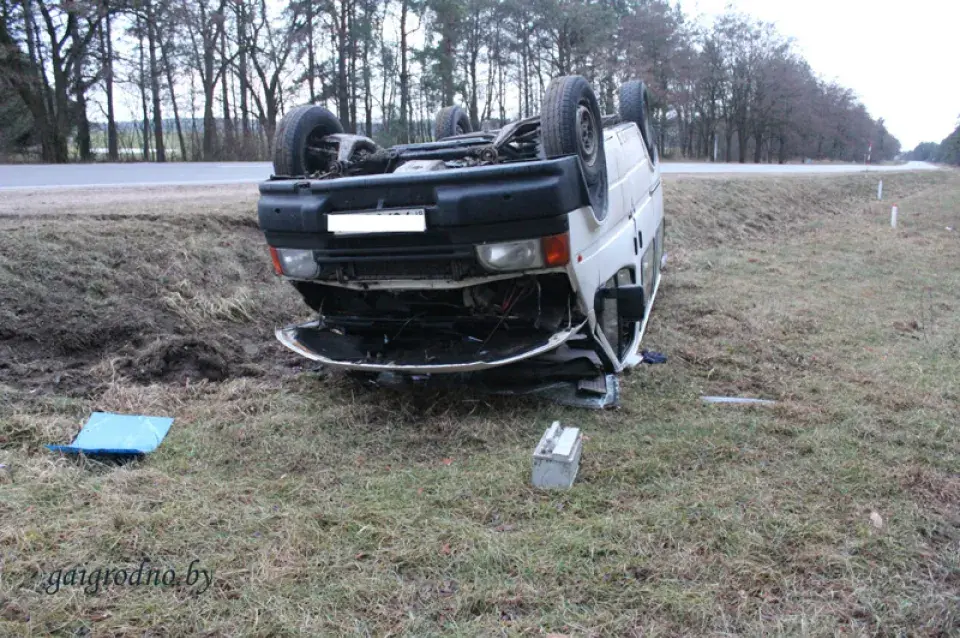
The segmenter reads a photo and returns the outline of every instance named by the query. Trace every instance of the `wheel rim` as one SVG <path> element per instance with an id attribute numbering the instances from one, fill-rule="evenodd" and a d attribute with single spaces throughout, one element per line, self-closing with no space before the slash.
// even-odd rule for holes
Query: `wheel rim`
<path id="1" fill-rule="evenodd" d="M 599 149 L 598 128 L 592 109 L 585 103 L 579 103 L 577 111 L 577 130 L 579 138 L 582 159 L 587 165 L 592 166 L 596 161 Z"/>
<path id="2" fill-rule="evenodd" d="M 319 148 L 325 135 L 324 131 L 321 127 L 317 127 L 310 132 L 306 139 L 303 151 L 304 155 L 304 168 L 307 174 L 311 174 L 322 171 L 325 167 L 325 158 L 307 150 L 309 148 Z"/>

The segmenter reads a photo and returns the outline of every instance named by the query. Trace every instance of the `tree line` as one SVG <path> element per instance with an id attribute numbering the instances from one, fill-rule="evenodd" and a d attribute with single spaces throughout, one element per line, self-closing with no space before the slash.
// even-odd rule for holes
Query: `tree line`
<path id="1" fill-rule="evenodd" d="M 822 79 L 775 27 L 731 10 L 707 22 L 691 20 L 669 0 L 292 0 L 282 3 L 261 0 L 0 0 L 0 154 L 59 162 L 130 158 L 156 161 L 266 159 L 282 112 L 301 103 L 322 104 L 336 113 L 348 131 L 369 135 L 382 144 L 430 139 L 432 115 L 444 105 L 462 104 L 475 127 L 537 113 L 544 89 L 552 77 L 578 73 L 590 79 L 606 112 L 615 112 L 618 85 L 632 78 L 644 79 L 651 91 L 650 114 L 661 156 L 780 163 L 799 158 L 845 161 L 886 160 L 899 154 L 900 144 L 847 87 Z"/>
<path id="2" fill-rule="evenodd" d="M 936 162 L 960 166 L 960 122 L 954 131 L 938 144 L 934 142 L 925 142 L 920 144 L 913 150 L 906 155 L 906 159 L 918 161 Z"/>

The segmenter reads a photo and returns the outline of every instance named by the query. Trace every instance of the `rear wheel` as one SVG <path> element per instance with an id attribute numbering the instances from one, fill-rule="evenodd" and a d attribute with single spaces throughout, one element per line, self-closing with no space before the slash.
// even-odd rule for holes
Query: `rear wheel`
<path id="1" fill-rule="evenodd" d="M 458 106 L 448 106 L 441 109 L 437 114 L 435 124 L 435 140 L 439 141 L 446 138 L 472 132 L 472 125 L 469 117 L 465 111 Z"/>
<path id="2" fill-rule="evenodd" d="M 343 133 L 343 128 L 338 118 L 328 110 L 318 105 L 303 105 L 295 108 L 285 114 L 276 130 L 274 144 L 273 166 L 275 175 L 292 176 L 302 176 L 326 171 L 329 160 L 325 155 L 311 153 L 309 149 L 319 147 L 322 139 L 330 134 Z"/>
<path id="3" fill-rule="evenodd" d="M 619 114 L 622 121 L 633 122 L 638 126 L 652 161 L 656 162 L 656 148 L 651 133 L 648 116 L 649 92 L 644 82 L 635 80 L 621 85 L 619 92 Z"/>
<path id="4" fill-rule="evenodd" d="M 601 115 L 596 97 L 587 80 L 581 76 L 563 76 L 552 81 L 545 92 L 541 112 L 541 141 L 544 153 L 547 158 L 578 155 L 589 192 L 591 204 L 598 219 L 605 217 L 607 198 L 607 178 Z"/>

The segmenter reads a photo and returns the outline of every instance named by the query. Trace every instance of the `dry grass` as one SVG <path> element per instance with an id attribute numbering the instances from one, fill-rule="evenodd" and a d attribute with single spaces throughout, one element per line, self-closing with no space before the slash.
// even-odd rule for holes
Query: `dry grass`
<path id="1" fill-rule="evenodd" d="M 1 344 L 92 380 L 77 392 L 62 391 L 39 372 L 24 383 L 8 371 L 0 385 L 0 635 L 536 635 L 553 632 L 575 635 L 953 635 L 960 632 L 960 396 L 960 300 L 960 175 L 884 175 L 886 197 L 900 200 L 902 227 L 891 232 L 885 207 L 871 203 L 872 178 L 677 179 L 667 182 L 669 272 L 645 346 L 668 354 L 669 364 L 642 369 L 625 380 L 626 405 L 618 413 L 586 413 L 515 399 L 492 399 L 463 392 L 375 393 L 322 373 L 291 374 L 291 360 L 276 364 L 269 328 L 298 305 L 294 294 L 273 283 L 262 246 L 242 211 L 163 218 L 118 216 L 108 224 L 87 216 L 11 221 L 0 235 L 4 297 Z M 41 445 L 67 441 L 92 409 L 173 415 L 178 419 L 162 447 L 145 461 L 117 468 L 54 457 Z M 189 588 L 110 588 L 94 595 L 72 586 L 46 595 L 36 575 L 75 565 L 136 567 L 143 558 L 182 570 L 195 558 L 216 574 L 212 588 L 199 596 Z M 541 493 L 528 487 L 529 453 L 542 429 L 555 418 L 584 427 L 589 437 L 578 485 L 568 493 Z M 222 382 L 173 375 L 135 376 L 127 360 L 147 361 L 157 341 L 203 338 L 261 353 L 232 361 Z M 34 306 L 81 333 L 111 308 L 130 319 L 133 331 L 71 352 L 48 347 L 43 334 L 62 334 L 30 313 Z M 773 409 L 704 406 L 701 393 L 749 395 L 780 400 Z M 110 264 L 133 263 L 136 252 L 149 255 L 136 277 Z M 53 255 L 75 268 L 72 275 L 43 268 Z M 122 237 L 126 248 L 103 264 L 101 254 Z M 14 262 L 8 249 L 25 244 L 34 257 Z"/>

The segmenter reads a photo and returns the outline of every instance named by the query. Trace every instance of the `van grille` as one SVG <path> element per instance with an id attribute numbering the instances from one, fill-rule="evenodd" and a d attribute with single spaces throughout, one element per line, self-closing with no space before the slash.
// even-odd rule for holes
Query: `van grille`
<path id="1" fill-rule="evenodd" d="M 333 280 L 373 280 L 396 279 L 432 280 L 459 280 L 476 273 L 478 269 L 474 260 L 454 259 L 403 260 L 399 261 L 379 259 L 377 260 L 347 261 L 321 264 L 320 279 Z"/>

